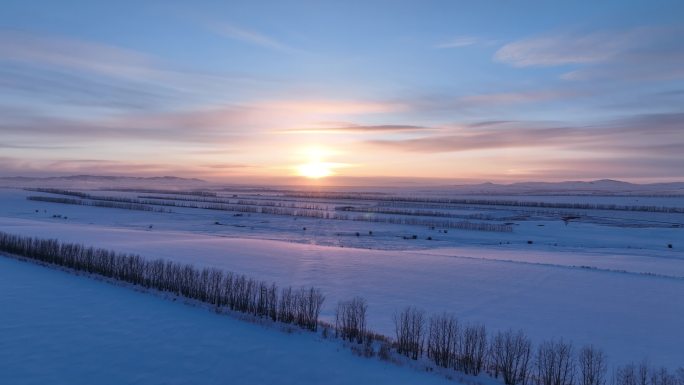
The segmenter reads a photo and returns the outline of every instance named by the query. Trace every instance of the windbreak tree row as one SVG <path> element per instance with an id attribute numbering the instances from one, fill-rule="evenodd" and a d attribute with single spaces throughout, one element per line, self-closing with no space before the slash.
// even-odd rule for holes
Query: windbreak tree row
<path id="1" fill-rule="evenodd" d="M 501 220 L 498 218 L 490 215 L 478 213 L 470 214 L 459 214 L 450 212 L 435 210 L 426 210 L 408 209 L 385 207 L 365 207 L 345 206 L 344 206 L 334 208 L 339 211 L 350 212 L 358 212 L 382 214 L 418 216 L 455 218 L 485 220 Z"/>
<path id="2" fill-rule="evenodd" d="M 317 330 L 319 316 L 324 297 L 320 290 L 314 287 L 295 289 L 289 287 L 280 289 L 274 284 L 214 268 L 205 268 L 199 269 L 191 265 L 161 259 L 147 260 L 138 255 L 119 253 L 109 250 L 84 246 L 80 244 L 62 243 L 56 240 L 31 238 L 0 232 L 0 251 L 39 261 L 93 274 L 200 301 L 220 308 L 224 307 L 232 310 L 299 326 L 312 331 Z"/>
<path id="3" fill-rule="evenodd" d="M 637 211 L 671 213 L 684 213 L 684 208 L 680 207 L 649 206 L 643 205 L 625 205 L 598 203 L 578 203 L 504 200 L 477 199 L 455 198 L 433 198 L 402 196 L 374 196 L 370 198 L 366 196 L 354 194 L 337 194 L 306 192 L 300 193 L 287 193 L 283 195 L 286 197 L 318 199 L 362 200 L 393 202 L 436 203 L 440 204 L 463 205 L 507 206 L 520 207 L 545 208 L 572 209 L 614 210 L 623 211 Z"/>
<path id="4" fill-rule="evenodd" d="M 109 190 L 110 191 L 133 192 L 151 193 L 175 195 L 183 195 L 203 197 L 215 197 L 218 195 L 214 192 L 200 191 L 195 190 L 191 191 L 168 190 L 156 189 L 132 189 L 121 188 Z M 88 198 L 90 194 L 83 192 L 71 190 L 55 188 L 26 188 L 23 190 L 71 196 L 76 196 L 84 198 Z"/>
<path id="5" fill-rule="evenodd" d="M 398 353 L 415 360 L 424 355 L 437 366 L 452 369 L 471 375 L 477 375 L 484 371 L 496 378 L 501 378 L 506 385 L 605 385 L 608 381 L 608 365 L 606 353 L 591 344 L 576 350 L 571 343 L 561 339 L 543 341 L 535 349 L 531 340 L 523 331 L 505 330 L 489 335 L 483 324 L 461 324 L 455 316 L 448 313 L 437 314 L 427 318 L 425 312 L 413 307 L 408 307 L 394 315 L 395 333 L 395 346 Z M 638 365 L 633 363 L 616 367 L 612 379 L 612 385 L 684 385 L 684 366 L 673 373 L 662 367 L 653 366 L 644 361 Z"/>
<path id="6" fill-rule="evenodd" d="M 28 196 L 27 200 L 44 202 L 87 206 L 133 210 L 139 211 L 160 212 L 169 212 L 169 210 L 139 203 L 125 202 L 94 201 L 70 198 L 53 197 L 39 196 Z"/>

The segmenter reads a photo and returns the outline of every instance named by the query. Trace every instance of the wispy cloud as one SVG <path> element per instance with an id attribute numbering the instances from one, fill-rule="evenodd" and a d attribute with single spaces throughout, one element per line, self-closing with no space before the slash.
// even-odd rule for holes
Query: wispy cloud
<path id="1" fill-rule="evenodd" d="M 463 124 L 455 126 L 455 133 L 441 133 L 416 138 L 389 140 L 373 140 L 367 142 L 373 145 L 392 148 L 396 150 L 422 153 L 455 152 L 490 149 L 499 150 L 515 148 L 550 148 L 580 150 L 587 149 L 627 153 L 637 147 L 642 154 L 663 155 L 662 149 L 674 143 L 684 145 L 684 140 L 681 136 L 681 128 L 684 123 L 684 112 L 670 114 L 646 114 L 585 126 L 577 126 L 569 124 L 556 124 L 550 125 L 543 122 L 488 122 L 484 124 Z"/>
<path id="2" fill-rule="evenodd" d="M 208 23 L 209 29 L 215 33 L 224 37 L 269 49 L 286 52 L 293 52 L 298 51 L 293 48 L 281 42 L 274 38 L 261 33 L 232 24 L 226 23 Z"/>
<path id="3" fill-rule="evenodd" d="M 80 142 L 94 142 L 105 139 L 118 140 L 188 143 L 215 143 L 228 142 L 235 143 L 245 140 L 255 140 L 259 134 L 285 130 L 294 127 L 313 127 L 316 121 L 341 117 L 349 117 L 378 114 L 397 110 L 404 107 L 399 104 L 370 101 L 328 100 L 272 100 L 243 104 L 226 104 L 221 106 L 199 107 L 174 111 L 137 111 L 91 118 L 70 118 L 41 114 L 35 111 L 15 111 L 7 118 L 0 121 L 0 134 L 17 137 L 26 141 L 38 137 L 44 138 L 53 137 L 63 139 L 67 138 Z M 345 127 L 326 127 L 352 131 L 374 130 L 379 131 L 418 129 L 418 127 L 402 126 L 377 126 L 349 125 Z"/>
<path id="4" fill-rule="evenodd" d="M 516 92 L 508 92 L 484 94 L 480 94 L 464 96 L 459 99 L 459 103 L 469 106 L 478 105 L 491 105 L 512 104 L 538 102 L 560 99 L 564 99 L 577 96 L 581 93 L 577 91 L 571 90 L 557 90 L 547 89 L 545 90 L 536 90 Z"/>
<path id="5" fill-rule="evenodd" d="M 573 65 L 580 67 L 561 76 L 566 80 L 622 79 L 626 81 L 667 79 L 684 77 L 684 29 L 680 27 L 669 27 L 647 28 L 643 27 L 629 30 L 615 31 L 604 31 L 581 34 L 566 34 L 529 38 L 509 43 L 500 48 L 494 55 L 495 60 L 517 67 L 547 67 Z"/>
<path id="6" fill-rule="evenodd" d="M 473 36 L 459 36 L 453 38 L 434 45 L 434 48 L 443 49 L 456 48 L 460 48 L 474 45 L 479 44 L 485 44 L 491 41 L 477 37 Z"/>
<path id="7" fill-rule="evenodd" d="M 384 125 L 362 125 L 350 123 L 342 124 L 334 123 L 336 124 L 319 124 L 315 126 L 309 127 L 290 129 L 286 130 L 286 132 L 297 133 L 329 133 L 333 134 L 338 133 L 366 133 L 370 134 L 381 133 L 407 133 L 431 131 L 436 130 L 436 128 L 423 126 L 411 125 L 386 124 Z"/>
<path id="8" fill-rule="evenodd" d="M 0 31 L 0 60 L 5 61 L 26 62 L 65 67 L 119 77 L 143 77 L 152 74 L 154 66 L 154 59 L 148 55 L 118 47 L 99 43 L 93 43 L 82 40 L 43 36 L 13 31 Z"/>
<path id="9" fill-rule="evenodd" d="M 589 157 L 581 159 L 553 158 L 547 159 L 541 164 L 537 162 L 522 162 L 520 166 L 526 171 L 518 179 L 527 180 L 539 179 L 546 180 L 576 180 L 580 174 L 582 178 L 601 179 L 627 179 L 637 181 L 642 180 L 646 182 L 659 181 L 680 181 L 684 176 L 684 168 L 681 161 L 675 158 L 651 157 L 635 157 L 627 155 L 603 157 Z"/>
<path id="10" fill-rule="evenodd" d="M 273 82 L 243 75 L 215 74 L 176 69 L 173 65 L 153 56 L 137 51 L 102 43 L 64 37 L 59 37 L 4 30 L 0 30 L 0 85 L 7 92 L 53 103 L 58 102 L 71 106 L 88 106 L 124 109 L 159 108 L 166 106 L 192 103 L 199 99 L 206 100 L 224 95 L 227 88 L 235 89 L 239 87 L 246 94 Z"/>
<path id="11" fill-rule="evenodd" d="M 495 52 L 494 59 L 518 67 L 524 67 L 535 66 L 544 67 L 571 64 L 581 64 L 599 62 L 609 59 L 628 47 L 631 39 L 628 33 L 623 34 L 602 32 L 583 35 L 561 35 L 526 39 L 506 44 Z"/>

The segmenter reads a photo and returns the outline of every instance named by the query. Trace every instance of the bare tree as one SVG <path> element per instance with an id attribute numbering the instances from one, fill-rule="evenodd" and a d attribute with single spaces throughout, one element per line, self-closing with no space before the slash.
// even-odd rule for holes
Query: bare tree
<path id="1" fill-rule="evenodd" d="M 613 378 L 614 385 L 638 385 L 637 376 L 637 371 L 635 363 L 631 363 L 626 365 L 618 367 L 615 371 Z"/>
<path id="2" fill-rule="evenodd" d="M 536 371 L 536 381 L 538 385 L 573 385 L 575 373 L 575 364 L 572 345 L 561 340 L 557 341 L 545 341 L 538 347 L 535 359 Z"/>
<path id="3" fill-rule="evenodd" d="M 294 297 L 293 292 L 291 287 L 287 287 L 282 289 L 278 306 L 278 320 L 285 323 L 291 323 L 295 320 Z"/>
<path id="4" fill-rule="evenodd" d="M 478 375 L 484 367 L 487 350 L 487 339 L 485 326 L 481 324 L 472 324 L 463 328 L 458 345 L 456 368 L 467 374 L 474 375 Z"/>
<path id="5" fill-rule="evenodd" d="M 506 385 L 525 385 L 529 377 L 531 350 L 531 341 L 522 330 L 515 332 L 510 330 L 503 332 L 498 332 L 493 338 L 490 345 L 490 353 L 495 377 L 502 376 Z"/>
<path id="6" fill-rule="evenodd" d="M 423 348 L 423 342 L 425 331 L 425 312 L 412 307 L 406 307 L 402 312 L 393 314 L 397 344 L 397 350 L 399 353 L 416 360 L 421 356 Z"/>
<path id="7" fill-rule="evenodd" d="M 458 322 L 455 316 L 445 313 L 431 316 L 429 322 L 427 348 L 428 357 L 434 361 L 436 365 L 444 367 L 453 367 L 455 363 L 458 334 Z"/>
<path id="8" fill-rule="evenodd" d="M 650 385 L 648 384 L 649 378 L 649 365 L 648 361 L 645 359 L 639 364 L 637 372 L 637 384 L 640 385 Z"/>
<path id="9" fill-rule="evenodd" d="M 650 379 L 650 385 L 679 385 L 680 378 L 679 380 L 676 374 L 672 374 L 668 372 L 667 368 L 661 367 L 660 369 L 652 368 L 649 375 Z M 684 378 L 681 379 L 684 380 Z"/>
<path id="10" fill-rule="evenodd" d="M 586 345 L 580 351 L 578 357 L 578 361 L 580 372 L 580 381 L 579 385 L 605 385 L 607 368 L 607 361 L 605 353 L 592 345 Z"/>
<path id="11" fill-rule="evenodd" d="M 359 343 L 363 343 L 367 335 L 366 326 L 366 321 L 367 305 L 366 300 L 360 297 L 355 297 L 348 301 L 340 301 L 337 306 L 335 328 L 336 326 L 336 335 L 343 339 Z"/>
<path id="12" fill-rule="evenodd" d="M 301 327 L 314 331 L 317 330 L 318 318 L 322 305 L 324 301 L 324 297 L 320 290 L 312 287 L 310 289 L 303 288 L 295 294 L 296 322 Z"/>

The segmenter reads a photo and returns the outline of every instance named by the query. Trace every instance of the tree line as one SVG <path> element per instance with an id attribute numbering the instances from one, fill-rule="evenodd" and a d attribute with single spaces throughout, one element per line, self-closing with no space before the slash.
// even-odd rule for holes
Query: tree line
<path id="1" fill-rule="evenodd" d="M 545 208 L 572 209 L 608 210 L 629 211 L 636 211 L 670 213 L 684 213 L 684 208 L 680 207 L 651 206 L 643 205 L 625 205 L 594 203 L 572 203 L 552 202 L 530 201 L 508 200 L 502 200 L 450 198 L 434 198 L 399 196 L 374 196 L 371 198 L 362 195 L 352 194 L 335 194 L 312 192 L 303 192 L 301 193 L 285 193 L 284 196 L 289 197 L 316 199 L 364 200 L 398 202 L 435 203 L 439 204 L 462 205 L 480 205 L 503 206 Z"/>
<path id="2" fill-rule="evenodd" d="M 114 189 L 108 189 L 108 191 L 134 192 L 152 194 L 158 194 L 181 195 L 185 195 L 203 197 L 216 197 L 217 193 L 212 191 L 192 190 L 180 190 L 158 189 L 150 189 L 128 188 L 116 188 Z"/>
<path id="3" fill-rule="evenodd" d="M 210 203 L 231 204 L 257 206 L 288 207 L 286 208 L 299 208 L 313 210 L 328 210 L 327 206 L 309 202 L 300 203 L 296 202 L 289 203 L 285 203 L 281 201 L 261 200 L 230 199 L 220 198 L 187 197 L 179 196 L 169 197 L 157 195 L 139 195 L 138 198 L 143 199 L 165 200 L 174 201 L 185 201 Z"/>
<path id="4" fill-rule="evenodd" d="M 204 197 L 216 197 L 218 193 L 196 190 L 188 191 L 153 189 L 141 189 L 120 188 L 108 190 L 109 191 L 134 192 L 149 193 L 153 193 L 175 195 L 186 195 Z M 83 192 L 65 189 L 53 188 L 24 188 L 24 190 L 38 192 L 72 196 L 76 196 L 84 198 L 88 198 L 90 194 Z"/>
<path id="5" fill-rule="evenodd" d="M 483 324 L 475 323 L 463 324 L 454 315 L 447 313 L 434 314 L 428 317 L 425 312 L 412 305 L 393 315 L 395 334 L 392 346 L 396 352 L 413 360 L 417 360 L 424 356 L 437 367 L 448 368 L 470 375 L 476 376 L 484 372 L 495 378 L 500 378 L 505 385 L 606 385 L 609 379 L 607 354 L 593 345 L 586 345 L 576 349 L 572 343 L 559 339 L 545 340 L 535 347 L 531 339 L 521 330 L 515 331 L 511 329 L 489 333 Z M 612 376 L 612 385 L 684 385 L 684 366 L 673 373 L 666 368 L 653 366 L 646 361 L 636 364 L 632 363 L 616 367 Z M 367 306 L 363 298 L 357 297 L 350 301 L 339 301 L 336 319 L 353 319 L 337 326 L 343 339 L 360 343 L 374 337 L 365 330 Z"/>
<path id="6" fill-rule="evenodd" d="M 29 196 L 25 199 L 33 201 L 40 201 L 44 202 L 65 204 L 89 206 L 133 210 L 155 212 L 169 212 L 169 210 L 148 205 L 136 203 L 122 202 L 99 201 L 95 200 L 93 201 L 70 198 L 37 196 Z"/>
<path id="7" fill-rule="evenodd" d="M 400 208 L 380 207 L 369 207 L 347 206 L 337 206 L 335 210 L 347 212 L 359 212 L 383 214 L 398 215 L 417 216 L 440 217 L 482 220 L 503 220 L 487 214 L 478 213 L 468 214 L 458 214 L 450 212 L 435 210 L 425 210 Z"/>
<path id="8" fill-rule="evenodd" d="M 274 284 L 252 278 L 244 275 L 213 268 L 205 268 L 199 269 L 190 264 L 185 264 L 161 259 L 147 260 L 138 255 L 121 253 L 72 243 L 61 243 L 57 240 L 26 237 L 0 232 L 0 251 L 42 262 L 62 266 L 77 271 L 81 271 L 200 301 L 220 308 L 225 307 L 235 311 L 269 318 L 275 321 L 297 325 L 305 329 L 316 331 L 319 323 L 318 319 L 324 299 L 322 292 L 314 287 L 296 289 L 291 287 L 279 288 Z"/>
<path id="9" fill-rule="evenodd" d="M 26 188 L 23 190 L 35 192 L 48 193 L 60 195 L 73 196 L 83 198 L 87 198 L 88 194 L 83 192 L 63 189 L 53 188 Z"/>

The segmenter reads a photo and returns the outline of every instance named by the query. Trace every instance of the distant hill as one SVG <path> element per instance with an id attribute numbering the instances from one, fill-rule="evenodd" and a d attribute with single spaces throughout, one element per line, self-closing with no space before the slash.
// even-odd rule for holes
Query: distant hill
<path id="1" fill-rule="evenodd" d="M 82 188 L 99 188 L 114 187 L 118 188 L 135 187 L 149 187 L 182 188 L 199 187 L 206 185 L 206 181 L 195 178 L 183 178 L 171 176 L 151 177 L 115 176 L 91 175 L 70 175 L 68 176 L 40 177 L 25 177 L 21 176 L 9 177 L 0 177 L 0 186 L 5 187 L 59 187 Z"/>
<path id="2" fill-rule="evenodd" d="M 462 193 L 507 194 L 541 194 L 545 195 L 558 194 L 574 194 L 589 195 L 596 194 L 661 195 L 684 195 L 684 182 L 638 184 L 608 179 L 591 181 L 538 182 L 521 182 L 509 184 L 503 184 L 487 183 L 468 185 L 467 184 L 450 186 L 450 190 Z"/>
<path id="3" fill-rule="evenodd" d="M 669 195 L 684 196 L 684 182 L 640 184 L 608 179 L 589 181 L 539 182 L 521 182 L 508 184 L 488 183 L 473 183 L 449 184 L 446 180 L 405 178 L 367 178 L 331 178 L 330 182 L 336 179 L 342 183 L 338 185 L 314 186 L 317 190 L 325 190 L 383 192 L 417 192 L 441 195 L 465 194 L 504 195 Z M 250 183 L 243 182 L 238 184 L 221 182 L 210 182 L 196 178 L 184 178 L 172 176 L 147 177 L 92 175 L 70 175 L 49 177 L 0 177 L 0 187 L 54 187 L 92 189 L 123 188 L 204 189 L 226 187 L 226 186 L 284 188 L 298 190 L 306 190 L 313 187 L 301 183 L 301 178 L 297 181 L 284 178 L 272 178 L 272 185 L 261 178 Z"/>

